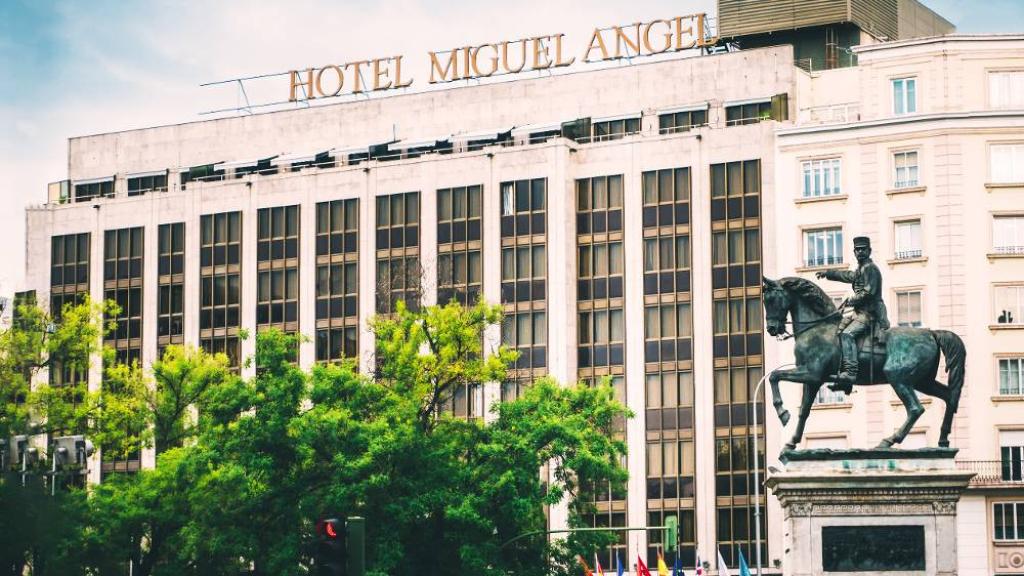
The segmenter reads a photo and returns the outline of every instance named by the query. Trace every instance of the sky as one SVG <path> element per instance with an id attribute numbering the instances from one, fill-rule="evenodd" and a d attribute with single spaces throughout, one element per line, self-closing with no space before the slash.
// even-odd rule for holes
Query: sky
<path id="1" fill-rule="evenodd" d="M 45 203 L 47 183 L 65 179 L 68 137 L 205 119 L 201 112 L 236 106 L 241 100 L 236 87 L 200 87 L 205 82 L 402 54 L 418 86 L 426 86 L 426 51 L 565 32 L 568 45 L 584 46 L 593 28 L 702 12 L 715 13 L 715 0 L 646 0 L 642 3 L 617 0 L 519 0 L 515 2 L 440 0 L 372 2 L 345 0 L 228 0 L 90 0 L 86 1 L 0 0 L 0 265 L 0 296 L 24 288 L 24 207 Z M 961 33 L 1024 32 L 1024 0 L 924 0 L 926 4 L 955 24 Z M 264 93 L 250 94 L 250 98 L 266 100 Z"/>

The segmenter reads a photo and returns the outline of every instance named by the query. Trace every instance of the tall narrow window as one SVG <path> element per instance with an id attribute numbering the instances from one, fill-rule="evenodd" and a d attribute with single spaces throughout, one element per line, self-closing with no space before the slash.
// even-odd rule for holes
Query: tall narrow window
<path id="1" fill-rule="evenodd" d="M 1024 502 L 998 502 L 993 504 L 993 540 L 998 541 L 1017 541 L 1024 540 Z"/>
<path id="2" fill-rule="evenodd" d="M 534 379 L 547 374 L 547 329 L 546 282 L 548 266 L 546 236 L 547 179 L 537 179 L 502 182 L 500 186 L 501 234 L 501 299 L 504 316 L 502 335 L 504 345 L 514 347 L 519 353 L 515 366 L 503 383 L 501 395 L 503 401 L 515 399 Z"/>
<path id="3" fill-rule="evenodd" d="M 441 189 L 437 191 L 437 240 L 438 244 L 437 285 L 437 302 L 444 305 L 453 299 L 464 305 L 475 303 L 480 296 L 482 289 L 482 185 Z"/>
<path id="4" fill-rule="evenodd" d="M 376 208 L 377 312 L 382 313 L 394 313 L 398 301 L 403 301 L 409 309 L 417 310 L 420 305 L 422 290 L 422 273 L 419 243 L 420 219 L 420 192 L 409 192 L 376 197 Z"/>
<path id="5" fill-rule="evenodd" d="M 1024 431 L 1006 430 L 999 433 L 1001 467 L 1002 471 L 1001 477 L 1004 481 L 1015 482 L 1020 482 L 1024 481 Z"/>
<path id="6" fill-rule="evenodd" d="M 1024 323 L 1024 285 L 1011 285 L 1009 286 L 997 286 L 994 290 L 995 316 L 995 323 L 1000 324 L 1015 325 Z"/>
<path id="7" fill-rule="evenodd" d="M 911 188 L 919 186 L 919 178 L 918 155 L 918 151 L 902 151 L 893 154 L 894 176 L 893 188 L 898 189 Z"/>
<path id="8" fill-rule="evenodd" d="M 200 346 L 209 353 L 226 353 L 232 368 L 236 370 L 241 367 L 240 341 L 241 271 L 241 255 L 242 219 L 241 212 L 226 212 L 201 216 L 200 277 Z"/>
<path id="9" fill-rule="evenodd" d="M 137 227 L 105 231 L 104 237 L 104 298 L 117 304 L 117 312 L 114 317 L 105 319 L 116 323 L 116 328 L 104 336 L 104 345 L 114 349 L 116 363 L 130 365 L 141 364 L 143 309 L 143 280 L 144 228 Z M 134 472 L 139 469 L 141 453 L 137 450 L 116 459 L 101 445 L 101 476 L 116 472 Z M 108 389 L 109 383 L 103 382 L 104 389 Z"/>
<path id="10" fill-rule="evenodd" d="M 298 311 L 299 303 L 299 205 L 259 209 L 258 214 L 257 245 L 257 288 L 256 321 L 258 330 L 274 327 L 286 332 L 297 332 L 299 325 Z"/>
<path id="11" fill-rule="evenodd" d="M 893 113 L 899 115 L 915 113 L 917 109 L 916 100 L 916 78 L 911 77 L 907 78 L 892 79 L 893 103 Z"/>
<path id="12" fill-rule="evenodd" d="M 922 295 L 921 290 L 897 291 L 897 322 L 900 327 L 918 327 L 922 326 Z"/>
<path id="13" fill-rule="evenodd" d="M 1003 358 L 998 360 L 999 380 L 999 394 L 1017 396 L 1024 395 L 1024 356 L 1019 357 Z"/>
<path id="14" fill-rule="evenodd" d="M 184 275 L 185 245 L 185 223 L 160 224 L 158 231 L 158 245 L 157 338 L 158 357 L 162 357 L 164 349 L 171 344 L 180 345 L 184 343 Z"/>
<path id="15" fill-rule="evenodd" d="M 345 358 L 356 358 L 358 353 L 358 248 L 359 198 L 318 202 L 316 216 L 316 340 L 315 344 L 317 361 L 324 362 L 335 361 Z"/>
<path id="16" fill-rule="evenodd" d="M 923 254 L 922 245 L 922 241 L 921 224 L 920 220 L 908 220 L 894 223 L 894 239 L 895 251 L 894 256 L 896 260 L 903 260 L 921 258 Z"/>

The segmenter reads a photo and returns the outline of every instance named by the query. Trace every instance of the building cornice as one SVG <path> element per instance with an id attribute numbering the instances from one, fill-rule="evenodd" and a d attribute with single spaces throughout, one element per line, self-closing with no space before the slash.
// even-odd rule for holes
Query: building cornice
<path id="1" fill-rule="evenodd" d="M 987 110 L 983 111 L 955 112 L 908 115 L 871 120 L 834 124 L 828 124 L 777 129 L 775 133 L 778 138 L 801 135 L 855 131 L 881 127 L 892 127 L 909 126 L 930 123 L 968 120 L 1009 119 L 1016 119 L 1024 121 L 1024 110 Z"/>
<path id="2" fill-rule="evenodd" d="M 905 47 L 945 43 L 982 42 L 999 42 L 1020 41 L 1024 40 L 1024 34 L 1016 33 L 1007 33 L 999 34 L 988 33 L 984 34 L 952 34 L 902 40 L 873 44 L 862 45 L 851 47 L 854 53 L 861 54 Z"/>

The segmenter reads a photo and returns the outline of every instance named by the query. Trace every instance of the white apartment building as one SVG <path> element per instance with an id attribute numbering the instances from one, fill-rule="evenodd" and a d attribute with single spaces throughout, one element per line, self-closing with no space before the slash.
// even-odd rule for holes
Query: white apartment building
<path id="1" fill-rule="evenodd" d="M 978 473 L 959 506 L 959 562 L 961 575 L 1018 574 L 1024 572 L 1021 453 L 1024 442 L 1024 393 L 1021 366 L 1024 355 L 1024 155 L 1024 35 L 950 35 L 857 47 L 858 66 L 798 75 L 797 122 L 776 131 L 776 263 L 780 274 L 794 271 L 812 280 L 814 271 L 851 266 L 853 236 L 870 235 L 874 250 L 873 259 L 883 269 L 885 297 L 892 325 L 946 328 L 961 334 L 967 346 L 967 379 L 951 437 L 961 467 Z M 848 397 L 823 390 L 811 414 L 804 442 L 807 447 L 871 447 L 904 421 L 905 410 L 889 387 L 868 387 Z M 941 400 L 927 400 L 927 409 L 903 447 L 935 446 L 943 411 Z M 846 296 L 849 286 L 821 281 L 839 298 Z M 791 353 L 791 345 L 776 345 L 781 362 Z"/>
<path id="2" fill-rule="evenodd" d="M 946 36 L 855 47 L 856 65 L 813 73 L 794 64 L 793 46 L 775 46 L 252 115 L 72 138 L 67 181 L 52 185 L 47 204 L 27 210 L 26 284 L 51 310 L 84 293 L 122 303 L 121 330 L 106 340 L 125 359 L 150 364 L 165 345 L 178 343 L 226 352 L 237 365 L 254 352 L 254 341 L 238 335 L 274 326 L 308 335 L 298 355 L 302 365 L 356 355 L 364 372 L 372 368 L 373 341 L 366 322 L 401 299 L 424 304 L 483 297 L 504 307 L 507 322 L 488 336 L 489 347 L 503 341 L 523 353 L 510 379 L 455 393 L 450 407 L 459 416 L 487 418 L 487 407 L 544 373 L 566 382 L 609 377 L 635 416 L 625 424 L 630 479 L 625 493 L 596 493 L 595 525 L 660 525 L 667 513 L 680 516 L 680 555 L 686 567 L 721 552 L 733 567 L 737 548 L 754 559 L 752 391 L 765 370 L 786 362 L 793 346 L 764 338 L 760 299 L 761 279 L 848 265 L 853 235 L 871 235 L 893 321 L 952 329 L 965 338 L 969 354 L 967 384 L 952 439 L 964 464 L 981 472 L 960 507 L 960 557 L 962 574 L 1024 573 L 1024 494 L 1021 471 L 1024 431 L 1024 330 L 1024 192 L 1024 36 Z M 886 387 L 840 399 L 823 394 L 810 419 L 806 446 L 872 446 L 895 426 L 903 411 Z M 762 492 L 766 571 L 781 573 L 782 517 L 776 501 Z M 789 433 L 759 407 L 763 480 Z M 630 532 L 601 560 L 656 556 L 657 533 Z M 153 464 L 153 453 L 118 462 L 105 460 L 100 449 L 90 479 Z M 940 410 L 933 402 L 905 446 L 935 444 Z M 102 386 L 98 365 L 88 376 L 90 386 Z M 552 526 L 565 524 L 565 510 L 554 509 Z M 787 405 L 797 403 L 796 388 L 788 388 Z"/>

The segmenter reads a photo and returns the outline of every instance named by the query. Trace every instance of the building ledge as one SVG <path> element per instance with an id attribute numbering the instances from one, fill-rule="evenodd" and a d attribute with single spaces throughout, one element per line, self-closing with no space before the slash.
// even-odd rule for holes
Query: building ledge
<path id="1" fill-rule="evenodd" d="M 991 397 L 991 401 L 995 403 L 999 403 L 1008 402 L 1012 403 L 1017 402 L 1024 402 L 1024 395 L 995 395 Z"/>
<path id="2" fill-rule="evenodd" d="M 1014 323 L 1012 324 L 1006 323 L 1002 324 L 990 324 L 988 328 L 993 331 L 1002 330 L 1024 330 L 1024 323 Z"/>
<path id="3" fill-rule="evenodd" d="M 1002 259 L 1019 259 L 1024 258 L 1024 252 L 1014 253 L 1007 253 L 994 252 L 986 254 L 989 260 Z"/>
<path id="4" fill-rule="evenodd" d="M 840 194 L 836 195 L 823 196 L 811 197 L 801 197 L 794 200 L 794 204 L 809 204 L 832 201 L 844 201 L 848 199 L 848 195 L 844 194 Z"/>
<path id="5" fill-rule="evenodd" d="M 807 266 L 797 267 L 795 270 L 796 273 L 806 273 L 831 270 L 844 270 L 848 269 L 848 265 L 844 263 L 819 266 Z"/>
<path id="6" fill-rule="evenodd" d="M 911 187 L 897 188 L 887 190 L 886 195 L 891 197 L 894 196 L 908 194 L 924 194 L 927 190 L 927 186 L 915 186 Z"/>
<path id="7" fill-rule="evenodd" d="M 992 191 L 990 190 L 1009 189 L 1024 188 L 1024 182 L 997 183 L 993 182 L 988 182 L 984 184 L 984 185 L 987 190 Z"/>
<path id="8" fill-rule="evenodd" d="M 925 263 L 929 260 L 927 256 L 922 256 L 920 257 L 907 258 L 895 259 L 890 259 L 886 261 L 890 266 L 894 265 L 916 263 Z"/>

